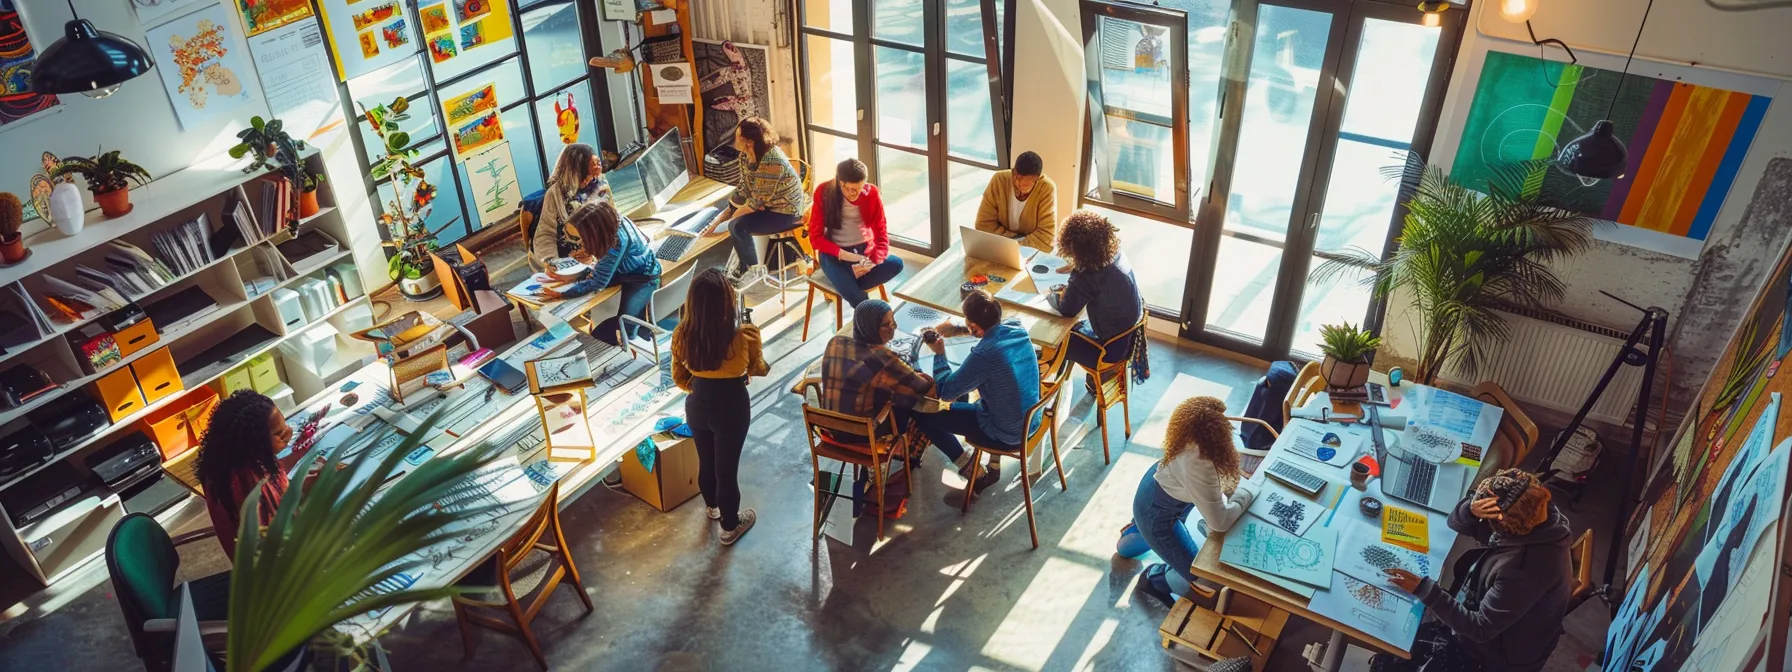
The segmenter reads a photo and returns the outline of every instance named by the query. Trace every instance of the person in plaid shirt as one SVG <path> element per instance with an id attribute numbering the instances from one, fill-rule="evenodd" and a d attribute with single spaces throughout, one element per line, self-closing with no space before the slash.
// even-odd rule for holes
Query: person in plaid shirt
<path id="1" fill-rule="evenodd" d="M 829 343 L 823 356 L 821 374 L 821 405 L 826 410 L 865 417 L 874 416 L 887 402 L 894 405 L 892 416 L 898 428 L 907 429 L 914 404 L 933 391 L 934 382 L 931 377 L 915 370 L 903 357 L 886 346 L 898 329 L 893 308 L 884 301 L 869 298 L 854 309 L 852 336 L 836 336 Z"/>

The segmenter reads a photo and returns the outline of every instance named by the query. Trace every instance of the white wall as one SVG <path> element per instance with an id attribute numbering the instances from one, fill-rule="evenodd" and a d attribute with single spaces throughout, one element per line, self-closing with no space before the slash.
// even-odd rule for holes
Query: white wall
<path id="1" fill-rule="evenodd" d="M 1781 244 L 1755 245 L 1741 251 L 1724 243 L 1743 237 L 1742 219 L 1771 161 L 1792 156 L 1792 83 L 1767 81 L 1769 93 L 1774 99 L 1698 258 L 1681 258 L 1602 239 L 1595 248 L 1558 266 L 1556 271 L 1567 286 L 1568 296 L 1556 309 L 1566 315 L 1628 331 L 1640 316 L 1634 311 L 1597 293 L 1603 289 L 1638 305 L 1662 307 L 1670 311 L 1676 387 L 1703 381 L 1717 352 L 1705 357 L 1701 350 L 1717 348 L 1734 328 L 1739 315 L 1687 304 L 1703 265 L 1718 264 L 1737 269 L 1732 296 L 1749 297 L 1768 269 L 1761 262 L 1777 258 Z M 1730 20 L 1731 14 L 1713 17 L 1701 0 L 1658 0 L 1630 72 L 1665 79 L 1683 78 L 1705 85 L 1720 86 L 1722 81 L 1739 81 L 1732 71 L 1767 72 L 1791 68 L 1782 30 L 1772 38 L 1762 31 L 1719 34 L 1696 32 Z M 1582 64 L 1604 69 L 1621 70 L 1642 11 L 1642 4 L 1609 0 L 1543 0 L 1533 23 L 1539 38 L 1559 38 L 1573 47 Z M 1510 24 L 1499 18 L 1493 3 L 1485 3 L 1479 17 L 1471 15 L 1446 96 L 1431 157 L 1433 165 L 1452 166 L 1487 50 L 1536 55 L 1540 50 L 1533 44 L 1490 36 L 1524 32 L 1522 24 Z M 1390 302 L 1383 352 L 1408 359 L 1417 352 L 1410 309 L 1400 296 Z M 1697 61 L 1720 51 L 1736 60 L 1730 70 L 1642 60 L 1646 54 L 1677 61 Z M 1752 21 L 1792 27 L 1792 9 L 1752 12 Z M 1561 49 L 1544 50 L 1549 59 L 1567 61 Z"/>
<path id="2" fill-rule="evenodd" d="M 240 74 L 251 101 L 220 117 L 190 129 L 182 129 L 156 70 L 125 83 L 117 93 L 104 99 L 91 99 L 79 94 L 60 96 L 61 104 L 46 112 L 0 127 L 0 190 L 28 197 L 30 176 L 42 170 L 37 157 L 46 150 L 60 156 L 92 156 L 101 148 L 119 151 L 158 178 L 228 150 L 251 116 L 270 114 L 257 76 L 250 72 Z M 365 285 L 373 289 L 388 284 L 369 199 L 362 190 L 361 171 L 346 133 L 337 133 L 314 142 L 324 154 L 330 184 L 351 232 L 367 234 L 351 240 Z M 128 0 L 82 0 L 76 3 L 82 15 L 100 30 L 115 33 L 146 47 L 145 28 L 139 24 Z M 40 52 L 63 35 L 65 23 L 71 18 L 67 3 L 51 0 L 30 0 L 18 3 L 34 47 Z M 240 20 L 231 10 L 234 25 L 232 47 L 244 55 L 244 67 L 252 70 Z M 48 227 L 39 219 L 23 227 L 28 239 Z M 92 206 L 92 197 L 84 187 L 82 193 Z M 341 120 L 339 111 L 331 120 Z"/>
<path id="3" fill-rule="evenodd" d="M 1057 184 L 1058 211 L 1061 218 L 1076 208 L 1076 190 L 1080 173 L 1085 103 L 1085 82 L 1079 0 L 1017 0 L 1012 114 L 1011 155 L 1033 150 L 1043 158 L 1044 172 Z"/>

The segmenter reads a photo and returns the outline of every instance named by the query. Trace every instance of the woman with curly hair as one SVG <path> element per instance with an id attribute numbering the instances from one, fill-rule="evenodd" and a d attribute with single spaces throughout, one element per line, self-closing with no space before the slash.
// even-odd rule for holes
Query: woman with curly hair
<path id="1" fill-rule="evenodd" d="M 1064 221 L 1058 237 L 1058 253 L 1070 263 L 1069 284 L 1053 287 L 1046 297 L 1059 314 L 1070 317 L 1087 310 L 1087 319 L 1076 326 L 1076 334 L 1082 337 L 1070 339 L 1068 359 L 1088 369 L 1094 369 L 1100 354 L 1099 345 L 1125 332 L 1138 323 L 1143 314 L 1143 302 L 1135 276 L 1120 248 L 1117 229 L 1106 217 L 1088 210 L 1077 210 Z M 1106 363 L 1122 362 L 1133 356 L 1137 339 L 1117 344 L 1106 353 Z"/>
<path id="2" fill-rule="evenodd" d="M 1145 568 L 1138 586 L 1166 604 L 1173 604 L 1177 595 L 1187 595 L 1194 580 L 1190 568 L 1206 534 L 1226 531 L 1249 507 L 1255 493 L 1239 487 L 1243 476 L 1224 402 L 1214 397 L 1196 397 L 1183 401 L 1174 411 L 1166 428 L 1163 458 L 1142 478 L 1133 503 L 1134 522 L 1143 538 L 1162 561 Z M 1198 511 L 1197 526 L 1202 538 L 1193 537 L 1184 521 L 1192 511 Z"/>
<path id="3" fill-rule="evenodd" d="M 272 521 L 278 504 L 288 487 L 288 478 L 280 468 L 276 456 L 291 441 L 293 432 L 272 400 L 266 396 L 249 390 L 241 390 L 223 400 L 212 413 L 197 456 L 196 472 L 203 489 L 208 512 L 218 538 L 227 556 L 233 559 L 243 502 L 258 488 L 261 494 L 258 525 L 265 526 Z"/>

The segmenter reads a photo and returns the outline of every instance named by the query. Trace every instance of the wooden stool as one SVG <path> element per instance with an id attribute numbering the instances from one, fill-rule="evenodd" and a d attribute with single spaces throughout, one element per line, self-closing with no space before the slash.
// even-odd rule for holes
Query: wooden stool
<path id="1" fill-rule="evenodd" d="M 819 272 L 818 267 L 808 272 L 808 284 L 802 340 L 807 341 L 814 300 L 818 292 L 834 303 L 835 333 L 844 328 L 844 304 L 837 289 L 833 286 L 824 273 Z M 889 301 L 889 295 L 884 285 L 879 285 L 874 288 L 885 302 Z"/>
<path id="2" fill-rule="evenodd" d="M 1217 660 L 1239 657 L 1249 657 L 1254 672 L 1263 670 L 1289 617 L 1289 612 L 1223 587 L 1220 591 L 1216 611 L 1201 607 L 1186 597 L 1179 599 L 1160 626 L 1161 645 L 1176 657 L 1176 646 L 1185 647 L 1206 658 Z"/>

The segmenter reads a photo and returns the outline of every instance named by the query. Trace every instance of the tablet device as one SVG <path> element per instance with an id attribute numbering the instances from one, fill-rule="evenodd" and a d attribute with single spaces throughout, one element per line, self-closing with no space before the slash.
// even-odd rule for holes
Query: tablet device
<path id="1" fill-rule="evenodd" d="M 478 373 L 509 394 L 514 394 L 526 388 L 528 384 L 527 378 L 523 372 L 502 359 L 495 359 L 478 368 Z"/>

